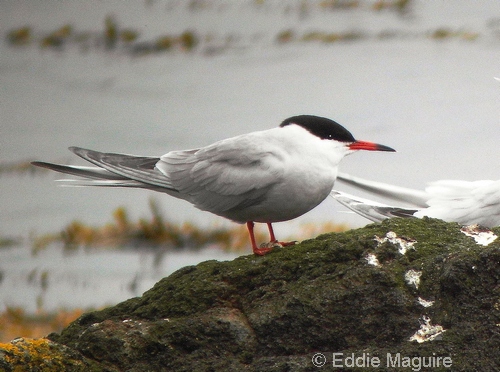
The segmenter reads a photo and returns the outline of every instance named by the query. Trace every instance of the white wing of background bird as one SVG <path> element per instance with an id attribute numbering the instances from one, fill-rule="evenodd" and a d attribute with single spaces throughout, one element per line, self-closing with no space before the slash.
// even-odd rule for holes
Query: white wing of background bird
<path id="1" fill-rule="evenodd" d="M 348 183 L 352 186 L 393 200 L 402 201 L 414 207 L 401 207 L 386 205 L 333 190 L 331 194 L 337 201 L 355 212 L 373 221 L 380 221 L 387 218 L 398 217 L 421 217 L 425 216 L 442 219 L 451 222 L 457 222 L 465 225 L 476 224 L 491 227 L 500 225 L 500 181 L 484 180 L 477 181 L 443 180 L 430 183 L 424 191 L 411 189 L 368 180 L 343 173 L 339 173 L 338 180 Z"/>

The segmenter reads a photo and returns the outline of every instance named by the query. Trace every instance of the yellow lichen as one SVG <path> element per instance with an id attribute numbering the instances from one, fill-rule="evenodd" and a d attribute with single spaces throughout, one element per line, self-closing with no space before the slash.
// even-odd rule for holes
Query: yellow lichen
<path id="1" fill-rule="evenodd" d="M 13 365 L 21 363 L 27 366 L 39 365 L 45 361 L 49 356 L 50 351 L 49 340 L 45 339 L 18 338 L 8 343 L 0 343 L 0 351 L 5 352 L 4 358 L 9 364 Z"/>
<path id="2" fill-rule="evenodd" d="M 84 371 L 88 370 L 89 364 L 84 357 L 70 351 L 67 347 L 55 343 L 45 338 L 34 339 L 30 338 L 18 338 L 8 343 L 0 343 L 0 357 L 10 366 L 12 371 L 18 372 L 25 371 L 65 371 L 69 368 L 73 371 Z"/>

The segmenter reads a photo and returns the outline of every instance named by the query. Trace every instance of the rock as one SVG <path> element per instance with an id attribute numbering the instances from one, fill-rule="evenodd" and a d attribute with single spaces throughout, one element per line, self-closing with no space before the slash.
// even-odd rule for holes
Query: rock
<path id="1" fill-rule="evenodd" d="M 500 238 L 487 246 L 480 245 L 460 231 L 460 225 L 427 219 L 394 219 L 343 233 L 326 234 L 292 247 L 277 250 L 263 257 L 243 256 L 229 262 L 208 261 L 195 266 L 186 267 L 163 279 L 141 297 L 128 300 L 113 307 L 83 315 L 59 334 L 52 334 L 40 341 L 52 346 L 52 351 L 42 349 L 35 351 L 50 359 L 78 361 L 97 371 L 186 371 L 209 370 L 284 371 L 317 371 L 315 364 L 349 369 L 377 367 L 383 370 L 416 370 L 491 371 L 500 369 Z M 22 356 L 33 354 L 32 345 L 16 355 L 9 352 L 6 347 L 20 340 L 0 346 L 0 368 L 12 372 Z M 77 364 L 65 370 L 80 370 Z M 27 345 L 38 340 L 23 341 Z"/>

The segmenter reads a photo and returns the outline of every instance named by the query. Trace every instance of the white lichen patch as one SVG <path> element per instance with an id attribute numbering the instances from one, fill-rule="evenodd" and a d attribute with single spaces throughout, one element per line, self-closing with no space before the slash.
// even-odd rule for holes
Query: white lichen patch
<path id="1" fill-rule="evenodd" d="M 377 258 L 375 254 L 371 253 L 368 253 L 365 257 L 366 260 L 368 264 L 373 266 L 380 267 L 381 265 Z"/>
<path id="2" fill-rule="evenodd" d="M 486 228 L 480 226 L 480 225 L 475 224 L 473 225 L 463 226 L 460 231 L 467 236 L 471 237 L 475 240 L 477 244 L 487 246 L 497 239 L 497 236 L 490 230 Z"/>
<path id="3" fill-rule="evenodd" d="M 422 274 L 422 272 L 411 269 L 405 273 L 405 280 L 407 284 L 411 286 L 412 285 L 417 289 L 418 289 L 420 282 L 420 278 Z"/>
<path id="4" fill-rule="evenodd" d="M 418 297 L 418 300 L 417 300 L 420 305 L 426 308 L 429 307 L 433 306 L 433 305 L 435 301 L 428 301 L 420 297 Z"/>
<path id="5" fill-rule="evenodd" d="M 443 333 L 446 331 L 441 325 L 432 325 L 431 322 L 430 317 L 424 315 L 421 322 L 420 329 L 415 332 L 410 338 L 409 341 L 416 341 L 419 343 L 436 340 L 441 338 Z"/>
<path id="6" fill-rule="evenodd" d="M 405 237 L 398 237 L 396 233 L 392 231 L 388 231 L 383 239 L 375 235 L 375 239 L 379 244 L 379 245 L 384 243 L 387 241 L 394 245 L 397 245 L 399 253 L 403 255 L 410 249 L 415 249 L 413 246 L 417 241 L 413 239 Z"/>
<path id="7" fill-rule="evenodd" d="M 132 319 L 126 319 L 121 322 L 131 326 L 138 325 L 142 325 L 142 322 L 137 321 Z"/>

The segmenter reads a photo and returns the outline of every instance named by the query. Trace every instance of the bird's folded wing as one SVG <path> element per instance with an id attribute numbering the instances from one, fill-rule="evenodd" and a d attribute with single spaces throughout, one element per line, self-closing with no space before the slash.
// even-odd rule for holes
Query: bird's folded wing
<path id="1" fill-rule="evenodd" d="M 346 193 L 334 190 L 329 194 L 341 204 L 358 214 L 374 222 L 379 222 L 387 218 L 400 217 L 407 218 L 414 217 L 414 213 L 418 210 L 412 209 L 408 209 L 396 207 L 392 207 L 384 204 L 350 195 Z"/>
<path id="2" fill-rule="evenodd" d="M 400 201 L 411 204 L 411 205 L 419 208 L 423 208 L 427 206 L 427 201 L 429 197 L 428 193 L 424 191 L 401 187 L 379 182 L 368 180 L 341 172 L 339 172 L 337 179 L 357 188 L 362 189 L 380 196 L 386 197 L 393 200 Z"/>
<path id="3" fill-rule="evenodd" d="M 190 195 L 189 200 L 200 209 L 220 212 L 235 208 L 247 207 L 262 201 L 269 189 L 282 180 L 283 170 L 278 151 L 268 146 L 256 146 L 243 137 L 226 141 L 220 141 L 213 145 L 197 150 L 173 151 L 161 156 L 160 161 L 156 166 L 164 174 L 168 176 L 173 187 L 181 193 Z"/>
<path id="4" fill-rule="evenodd" d="M 152 186 L 159 187 L 175 191 L 168 178 L 156 169 L 155 166 L 159 159 L 155 157 L 147 157 L 110 153 L 106 153 L 75 147 L 70 147 L 70 150 L 84 159 L 114 174 L 122 177 L 126 180 L 132 180 Z"/>

